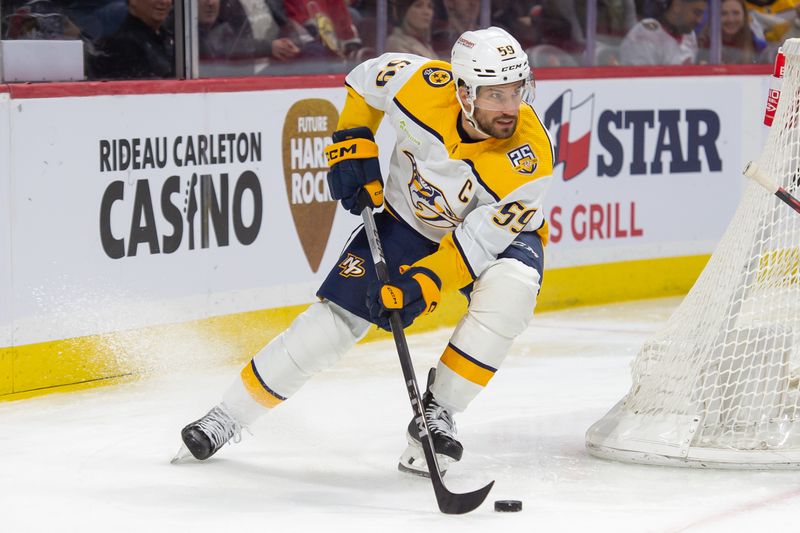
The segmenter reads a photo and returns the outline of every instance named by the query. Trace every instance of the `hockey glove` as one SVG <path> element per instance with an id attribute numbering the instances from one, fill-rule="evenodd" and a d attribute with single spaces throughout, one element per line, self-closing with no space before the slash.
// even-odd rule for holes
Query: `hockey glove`
<path id="1" fill-rule="evenodd" d="M 330 168 L 327 177 L 329 188 L 334 199 L 341 200 L 343 207 L 353 214 L 359 215 L 364 207 L 380 207 L 383 203 L 383 184 L 378 157 L 378 148 L 370 129 L 362 126 L 334 132 L 332 136 L 334 143 L 326 148 L 326 157 Z"/>
<path id="2" fill-rule="evenodd" d="M 409 327 L 418 316 L 433 312 L 440 302 L 441 279 L 432 271 L 423 267 L 415 267 L 401 266 L 401 276 L 387 284 L 376 283 L 370 284 L 367 297 L 367 304 L 372 322 L 385 330 L 390 331 L 390 314 L 395 311 L 399 312 L 404 328 Z"/>

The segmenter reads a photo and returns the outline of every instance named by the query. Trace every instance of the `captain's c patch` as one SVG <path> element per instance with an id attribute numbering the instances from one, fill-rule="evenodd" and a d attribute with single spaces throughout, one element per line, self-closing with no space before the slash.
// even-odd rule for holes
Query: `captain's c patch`
<path id="1" fill-rule="evenodd" d="M 529 144 L 525 144 L 506 153 L 511 163 L 514 170 L 519 173 L 526 174 L 533 174 L 538 166 L 538 160 Z"/>

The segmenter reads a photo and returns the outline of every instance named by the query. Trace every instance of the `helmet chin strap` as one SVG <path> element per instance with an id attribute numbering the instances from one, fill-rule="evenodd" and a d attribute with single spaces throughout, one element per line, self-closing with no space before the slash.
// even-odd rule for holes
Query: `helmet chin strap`
<path id="1" fill-rule="evenodd" d="M 475 129 L 480 134 L 488 138 L 492 137 L 491 135 L 481 129 L 473 115 L 475 110 L 474 99 L 475 97 L 472 93 L 472 89 L 468 87 L 467 90 L 468 95 L 467 98 L 471 110 L 469 112 L 459 94 L 456 95 L 465 118 L 471 127 Z"/>

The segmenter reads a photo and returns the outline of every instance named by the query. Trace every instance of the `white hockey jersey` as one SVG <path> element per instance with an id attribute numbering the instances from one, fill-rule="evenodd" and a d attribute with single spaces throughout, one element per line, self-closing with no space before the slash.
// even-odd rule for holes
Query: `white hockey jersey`
<path id="1" fill-rule="evenodd" d="M 460 288 L 470 283 L 506 248 L 520 231 L 537 231 L 546 243 L 547 228 L 542 208 L 542 201 L 550 183 L 553 163 L 553 147 L 546 130 L 531 106 L 522 104 L 516 132 L 508 139 L 491 138 L 477 142 L 462 139 L 457 128 L 460 110 L 449 63 L 407 54 L 389 53 L 360 64 L 346 78 L 348 97 L 338 125 L 339 129 L 368 125 L 374 133 L 383 117 L 390 121 L 397 137 L 384 187 L 386 208 L 429 240 L 440 243 L 438 251 L 414 264 L 429 268 L 439 275 L 445 289 Z"/>

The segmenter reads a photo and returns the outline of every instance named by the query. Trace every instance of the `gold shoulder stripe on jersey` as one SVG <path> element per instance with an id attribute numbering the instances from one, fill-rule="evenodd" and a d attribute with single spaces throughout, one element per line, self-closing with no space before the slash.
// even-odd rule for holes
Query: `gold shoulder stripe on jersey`
<path id="1" fill-rule="evenodd" d="M 436 273 L 439 277 L 442 283 L 441 291 L 445 292 L 449 290 L 459 289 L 466 286 L 476 278 L 467 262 L 463 253 L 454 237 L 454 232 L 448 232 L 441 241 L 438 250 L 416 262 L 413 266 L 424 267 Z"/>
<path id="2" fill-rule="evenodd" d="M 458 114 L 461 109 L 453 89 L 450 65 L 444 61 L 434 60 L 421 65 L 397 92 L 393 100 L 398 109 L 412 121 L 434 137 L 438 142 L 445 143 L 445 139 L 457 139 L 456 122 Z M 431 142 L 428 138 L 416 136 L 423 142 Z M 426 71 L 428 76 L 433 82 L 429 81 L 426 77 Z"/>
<path id="3" fill-rule="evenodd" d="M 552 175 L 551 148 L 549 137 L 537 117 L 529 106 L 521 106 L 517 130 L 511 138 L 494 142 L 498 149 L 481 151 L 480 143 L 461 145 L 456 156 L 472 166 L 473 174 L 480 185 L 498 201 L 505 197 L 524 183 Z"/>
<path id="4" fill-rule="evenodd" d="M 373 107 L 368 104 L 362 95 L 350 86 L 346 84 L 347 94 L 343 111 L 339 117 L 337 126 L 337 130 L 347 129 L 360 126 L 367 126 L 373 133 L 376 132 L 384 114 L 384 112 Z"/>

